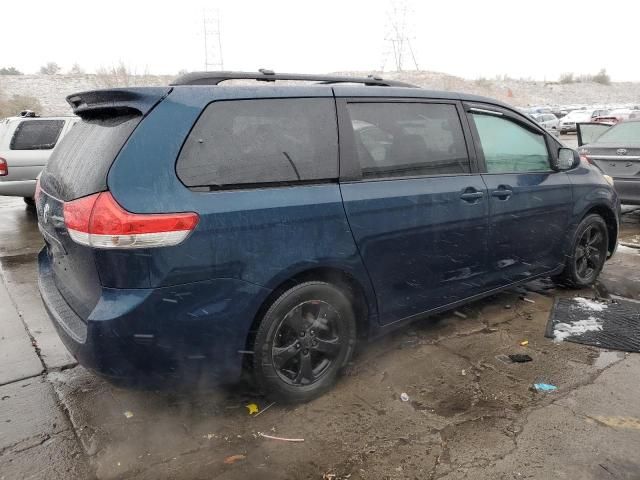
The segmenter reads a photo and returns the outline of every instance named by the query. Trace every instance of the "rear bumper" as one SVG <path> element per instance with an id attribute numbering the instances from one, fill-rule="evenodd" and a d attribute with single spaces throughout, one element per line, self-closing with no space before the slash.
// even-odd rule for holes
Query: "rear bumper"
<path id="1" fill-rule="evenodd" d="M 139 384 L 154 383 L 176 383 L 198 385 L 235 382 L 241 374 L 246 340 L 256 312 L 270 291 L 258 286 L 234 279 L 220 279 L 155 289 L 119 289 L 103 288 L 100 300 L 85 322 L 69 307 L 56 286 L 47 252 L 43 249 L 39 255 L 39 286 L 45 308 L 65 346 L 81 365 L 105 377 Z"/>
<path id="2" fill-rule="evenodd" d="M 573 132 L 577 131 L 576 125 L 574 124 L 572 125 L 559 125 L 558 128 L 559 131 L 568 132 Z"/>
<path id="3" fill-rule="evenodd" d="M 621 204 L 634 205 L 640 205 L 640 178 L 636 179 L 626 179 L 614 178 L 614 187 L 620 199 Z"/>
<path id="4" fill-rule="evenodd" d="M 5 196 L 33 197 L 35 192 L 36 180 L 8 181 L 10 180 L 0 181 L 0 195 Z"/>

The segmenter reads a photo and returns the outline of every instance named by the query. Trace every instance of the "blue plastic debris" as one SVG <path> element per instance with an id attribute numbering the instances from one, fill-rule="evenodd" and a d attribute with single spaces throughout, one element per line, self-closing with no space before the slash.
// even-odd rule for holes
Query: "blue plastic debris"
<path id="1" fill-rule="evenodd" d="M 535 385 L 534 383 L 534 388 L 538 391 L 544 391 L 546 392 L 553 391 L 557 390 L 558 386 L 557 388 L 555 385 L 543 383 L 536 383 Z"/>

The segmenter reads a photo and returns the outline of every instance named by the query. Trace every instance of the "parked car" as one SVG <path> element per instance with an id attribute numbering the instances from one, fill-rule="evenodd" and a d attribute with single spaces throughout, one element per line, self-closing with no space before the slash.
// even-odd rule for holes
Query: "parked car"
<path id="1" fill-rule="evenodd" d="M 578 142 L 580 154 L 588 161 L 600 168 L 604 173 L 613 177 L 616 189 L 620 198 L 621 203 L 626 204 L 640 205 L 640 120 L 629 120 L 616 124 L 608 124 L 596 123 L 578 124 Z"/>
<path id="2" fill-rule="evenodd" d="M 584 123 L 593 121 L 596 117 L 604 115 L 609 112 L 608 110 L 602 109 L 586 109 L 584 110 L 576 110 L 572 111 L 560 119 L 558 128 L 561 134 L 565 134 L 569 132 L 576 132 L 576 123 Z"/>
<path id="3" fill-rule="evenodd" d="M 640 110 L 634 109 L 621 108 L 612 110 L 604 115 L 598 116 L 593 119 L 594 122 L 601 123 L 616 123 L 631 119 L 640 118 Z"/>
<path id="4" fill-rule="evenodd" d="M 74 117 L 37 117 L 30 112 L 25 112 L 22 116 L 11 117 L 0 119 L 0 195 L 24 197 L 26 203 L 30 206 L 34 205 L 33 199 L 37 177 L 53 152 L 58 142 L 71 128 L 78 119 Z"/>
<path id="5" fill-rule="evenodd" d="M 550 113 L 543 114 L 533 114 L 533 118 L 543 127 L 548 130 L 557 130 L 559 124 L 559 120 L 554 114 Z"/>
<path id="6" fill-rule="evenodd" d="M 358 78 L 265 73 L 206 72 L 183 75 L 169 87 L 128 88 L 80 93 L 67 99 L 82 120 L 62 141 L 41 175 L 37 196 L 37 212 L 46 245 L 39 256 L 39 285 L 44 304 L 64 343 L 82 365 L 112 379 L 139 381 L 176 379 L 183 382 L 236 381 L 245 366 L 268 396 L 284 401 L 305 401 L 328 390 L 351 357 L 357 339 L 379 336 L 412 321 L 549 274 L 577 288 L 592 285 L 617 244 L 619 203 L 609 179 L 522 114 L 496 100 L 464 94 L 431 91 L 373 77 Z M 267 88 L 222 83 L 237 78 L 270 82 Z M 306 80 L 308 85 L 278 85 L 279 80 Z"/>

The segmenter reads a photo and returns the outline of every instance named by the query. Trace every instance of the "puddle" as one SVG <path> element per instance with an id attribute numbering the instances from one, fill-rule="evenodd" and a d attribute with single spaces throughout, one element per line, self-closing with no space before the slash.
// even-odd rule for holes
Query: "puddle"
<path id="1" fill-rule="evenodd" d="M 595 360 L 593 365 L 598 369 L 603 369 L 625 358 L 624 352 L 610 351 L 602 351 L 599 355 Z"/>

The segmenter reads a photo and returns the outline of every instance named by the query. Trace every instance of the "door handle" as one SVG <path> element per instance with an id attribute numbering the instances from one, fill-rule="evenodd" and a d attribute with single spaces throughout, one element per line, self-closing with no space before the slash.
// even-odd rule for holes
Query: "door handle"
<path id="1" fill-rule="evenodd" d="M 505 186 L 499 186 L 497 190 L 492 191 L 491 194 L 493 197 L 497 197 L 500 199 L 505 200 L 509 198 L 513 193 L 513 192 L 509 187 Z"/>
<path id="2" fill-rule="evenodd" d="M 483 197 L 484 193 L 480 191 L 477 191 L 473 192 L 466 192 L 461 194 L 459 197 L 465 201 L 470 202 L 470 203 L 480 199 Z"/>

